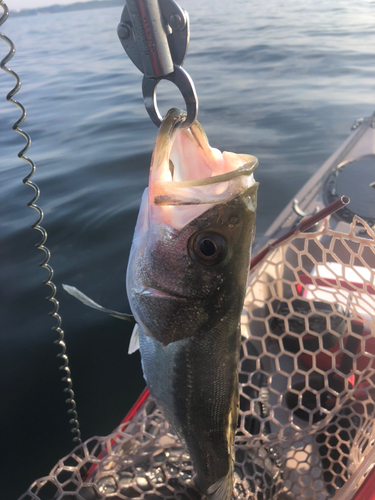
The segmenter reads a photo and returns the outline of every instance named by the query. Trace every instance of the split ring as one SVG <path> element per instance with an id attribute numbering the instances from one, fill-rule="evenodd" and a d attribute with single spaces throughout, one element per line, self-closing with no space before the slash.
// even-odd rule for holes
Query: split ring
<path id="1" fill-rule="evenodd" d="M 158 109 L 156 95 L 156 88 L 159 82 L 163 79 L 167 79 L 176 85 L 180 91 L 185 102 L 187 115 L 185 120 L 179 125 L 184 129 L 189 128 L 194 122 L 196 120 L 198 111 L 198 100 L 193 81 L 187 72 L 180 66 L 174 64 L 174 72 L 161 78 L 157 78 L 153 79 L 146 77 L 143 78 L 142 87 L 143 96 L 146 109 L 151 119 L 158 128 L 161 124 L 163 119 Z"/>

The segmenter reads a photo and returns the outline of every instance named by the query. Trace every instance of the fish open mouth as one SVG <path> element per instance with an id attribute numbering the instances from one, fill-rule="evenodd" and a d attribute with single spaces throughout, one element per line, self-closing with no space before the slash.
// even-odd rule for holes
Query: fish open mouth
<path id="1" fill-rule="evenodd" d="M 168 113 L 160 127 L 152 161 L 149 184 L 149 205 L 161 208 L 156 213 L 158 219 L 163 220 L 174 227 L 181 227 L 190 219 L 199 215 L 216 203 L 222 203 L 232 198 L 255 184 L 253 172 L 258 165 L 258 159 L 251 155 L 222 152 L 215 148 L 210 147 L 206 134 L 200 124 L 196 122 L 188 129 L 182 129 L 177 126 L 184 116 L 183 111 L 172 109 Z"/>

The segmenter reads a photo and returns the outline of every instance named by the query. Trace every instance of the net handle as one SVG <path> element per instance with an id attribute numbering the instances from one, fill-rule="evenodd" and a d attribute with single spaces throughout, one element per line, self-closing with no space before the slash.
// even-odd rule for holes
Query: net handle
<path id="1" fill-rule="evenodd" d="M 263 260 L 269 252 L 285 241 L 285 240 L 299 232 L 303 232 L 310 228 L 319 221 L 339 210 L 349 203 L 350 199 L 345 196 L 341 197 L 316 213 L 308 217 L 302 219 L 298 224 L 272 243 L 268 245 L 255 256 L 251 259 L 250 268 L 251 270 Z"/>

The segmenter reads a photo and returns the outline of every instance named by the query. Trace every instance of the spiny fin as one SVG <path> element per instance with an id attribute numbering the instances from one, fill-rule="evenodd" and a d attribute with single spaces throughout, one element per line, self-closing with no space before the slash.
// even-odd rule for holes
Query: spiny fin
<path id="1" fill-rule="evenodd" d="M 130 341 L 128 350 L 128 354 L 131 354 L 135 352 L 140 348 L 139 339 L 139 333 L 138 324 L 136 323 L 134 327 Z"/>
<path id="2" fill-rule="evenodd" d="M 231 465 L 228 474 L 209 487 L 206 494 L 208 500 L 231 500 L 233 491 L 233 465 Z"/>
<path id="3" fill-rule="evenodd" d="M 133 316 L 129 314 L 114 311 L 103 307 L 98 304 L 84 294 L 74 287 L 67 285 L 62 284 L 64 290 L 68 292 L 68 293 L 82 302 L 86 305 L 102 312 L 109 314 L 114 317 L 132 322 L 136 322 Z"/>

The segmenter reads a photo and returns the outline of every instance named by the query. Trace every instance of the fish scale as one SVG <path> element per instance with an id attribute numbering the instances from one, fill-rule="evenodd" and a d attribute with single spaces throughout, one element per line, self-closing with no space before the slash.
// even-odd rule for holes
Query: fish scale
<path id="1" fill-rule="evenodd" d="M 236 400 L 236 389 L 238 385 L 237 369 L 239 348 L 228 350 L 228 334 L 217 329 L 171 344 L 163 348 L 160 342 L 140 332 L 140 347 L 143 371 L 149 390 L 177 434 L 187 445 L 197 473 L 195 484 L 201 491 L 207 491 L 209 487 L 232 470 L 232 457 L 228 449 L 228 417 L 231 410 L 233 394 Z M 235 346 L 239 337 L 238 327 L 231 336 Z"/>
<path id="2" fill-rule="evenodd" d="M 195 474 L 193 481 L 196 488 L 211 500 L 230 500 L 233 488 L 233 445 L 238 416 L 238 372 L 240 337 L 240 317 L 242 311 L 249 268 L 250 250 L 255 230 L 256 197 L 258 185 L 251 175 L 258 161 L 253 157 L 220 152 L 211 148 L 200 124 L 195 124 L 187 131 L 175 127 L 182 113 L 171 110 L 161 125 L 153 155 L 148 192 L 144 195 L 129 260 L 127 276 L 127 289 L 131 308 L 139 327 L 139 342 L 144 376 L 151 394 L 175 432 L 186 445 L 193 463 Z M 200 163 L 205 174 L 211 168 L 211 177 L 196 179 Z M 184 168 L 180 155 L 188 160 L 186 167 L 176 175 L 176 168 Z M 189 180 L 189 166 L 194 163 L 194 180 Z M 174 158 L 174 169 L 170 169 L 170 156 Z M 161 198 L 160 193 L 169 193 Z M 189 155 L 184 154 L 185 147 Z"/>

